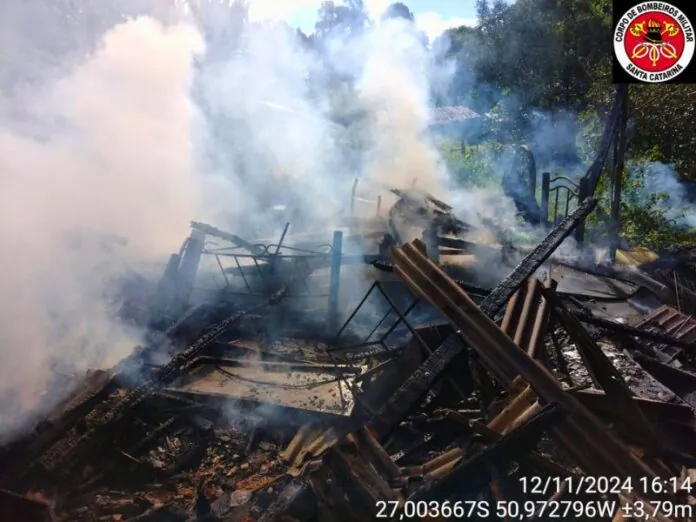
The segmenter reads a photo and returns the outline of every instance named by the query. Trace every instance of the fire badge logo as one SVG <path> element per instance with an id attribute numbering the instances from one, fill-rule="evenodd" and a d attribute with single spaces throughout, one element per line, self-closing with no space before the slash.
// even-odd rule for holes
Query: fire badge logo
<path id="1" fill-rule="evenodd" d="M 630 76 L 644 82 L 653 83 L 665 82 L 674 78 L 684 71 L 693 58 L 696 45 L 692 23 L 683 12 L 670 4 L 648 1 L 636 5 L 622 16 L 616 26 L 614 34 L 614 48 L 617 60 L 621 66 Z"/>

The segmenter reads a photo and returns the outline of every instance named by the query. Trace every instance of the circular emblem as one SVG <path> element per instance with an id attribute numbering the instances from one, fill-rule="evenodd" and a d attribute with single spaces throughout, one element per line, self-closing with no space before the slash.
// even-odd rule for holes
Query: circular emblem
<path id="1" fill-rule="evenodd" d="M 655 83 L 665 82 L 674 78 L 684 71 L 693 58 L 696 45 L 693 26 L 690 20 L 682 11 L 668 3 L 647 1 L 636 5 L 624 14 L 617 24 L 614 33 L 614 51 L 619 64 L 629 75 L 644 82 Z"/>

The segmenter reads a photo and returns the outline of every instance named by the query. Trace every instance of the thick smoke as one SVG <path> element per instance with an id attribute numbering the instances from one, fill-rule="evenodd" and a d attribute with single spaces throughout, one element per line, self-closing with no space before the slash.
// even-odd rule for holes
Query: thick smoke
<path id="1" fill-rule="evenodd" d="M 210 53 L 200 68 L 197 90 L 208 117 L 209 169 L 217 174 L 216 194 L 223 199 L 219 212 L 239 227 L 241 220 L 252 229 L 280 226 L 269 209 L 294 199 L 293 225 L 324 223 L 329 231 L 337 223 L 332 219 L 348 205 L 351 182 L 357 177 L 371 182 L 375 191 L 386 186 L 409 187 L 417 179 L 422 188 L 439 194 L 443 178 L 436 150 L 426 137 L 430 106 L 428 72 L 430 55 L 412 24 L 399 20 L 389 20 L 358 35 L 330 35 L 310 49 L 286 25 L 260 22 L 246 24 L 236 47 L 220 53 Z M 341 108 L 332 97 L 342 90 L 347 91 L 345 103 L 352 107 L 347 124 L 332 122 L 332 113 Z M 358 131 L 361 136 L 364 150 L 356 151 L 350 140 Z M 312 89 L 309 80 L 328 89 Z"/>
<path id="2" fill-rule="evenodd" d="M 328 41 L 323 52 L 308 47 L 284 24 L 242 22 L 230 5 L 209 12 L 214 3 L 181 7 L 153 1 L 135 11 L 159 14 L 124 20 L 118 10 L 84 6 L 76 23 L 46 36 L 29 28 L 39 15 L 43 25 L 63 23 L 69 16 L 42 3 L 22 3 L 2 27 L 4 49 L 31 49 L 31 60 L 2 55 L 4 73 L 0 87 L 0 281 L 3 291 L 0 298 L 0 435 L 6 436 L 27 419 L 26 410 L 48 408 L 65 390 L 50 388 L 57 362 L 67 371 L 108 365 L 128 354 L 144 332 L 115 320 L 109 285 L 143 262 L 159 262 L 180 245 L 191 219 L 207 220 L 251 238 L 289 220 L 295 225 L 334 227 L 338 214 L 348 205 L 352 180 L 358 176 L 378 184 L 409 186 L 417 177 L 419 186 L 438 194 L 443 178 L 436 152 L 424 135 L 429 115 L 428 53 L 410 26 L 401 22 L 388 23 L 351 38 L 352 59 L 338 63 Z M 356 107 L 368 132 L 366 151 L 351 151 L 350 128 L 332 122 L 330 97 L 311 88 L 309 79 L 340 69 L 352 82 Z M 285 206 L 289 216 L 276 217 L 273 208 Z M 175 11 L 177 23 L 157 21 Z"/>
<path id="3" fill-rule="evenodd" d="M 23 418 L 15 411 L 47 406 L 57 397 L 44 395 L 53 376 L 54 361 L 68 371 L 113 363 L 131 351 L 140 332 L 117 323 L 108 307 L 110 283 L 128 273 L 128 262 L 159 259 L 181 241 L 198 206 L 191 138 L 195 112 L 188 93 L 194 55 L 202 49 L 201 39 L 192 28 L 181 25 L 166 27 L 150 18 L 139 18 L 111 28 L 104 36 L 98 48 L 69 69 L 45 75 L 39 68 L 57 61 L 51 56 L 22 65 L 20 55 L 13 64 L 14 77 L 3 77 L 0 110 L 0 276 L 0 394 L 5 400 L 0 410 L 0 425 L 5 435 Z M 4 37 L 21 47 L 25 39 L 42 37 L 20 24 Z M 46 39 L 41 50 L 50 55 L 52 39 Z M 128 243 L 110 240 L 114 236 L 126 238 Z M 18 89 L 17 80 L 26 82 Z"/>
<path id="4" fill-rule="evenodd" d="M 294 205 L 289 217 L 296 227 L 299 219 L 305 223 L 329 221 L 339 208 L 338 196 L 342 193 L 347 201 L 351 177 L 337 160 L 336 127 L 321 113 L 321 100 L 314 101 L 308 97 L 307 75 L 316 57 L 301 47 L 294 32 L 285 26 L 267 23 L 250 23 L 245 28 L 237 48 L 228 53 L 209 54 L 198 69 L 196 97 L 204 108 L 208 131 L 200 142 L 209 179 L 207 201 L 215 202 L 208 212 L 216 221 L 223 221 L 248 237 L 282 225 L 282 219 L 274 220 L 273 207 Z"/>
<path id="5" fill-rule="evenodd" d="M 446 173 L 441 169 L 439 153 L 426 137 L 430 120 L 430 89 L 428 73 L 432 65 L 432 57 L 423 43 L 414 25 L 402 19 L 390 19 L 368 35 L 363 43 L 366 47 L 363 72 L 358 86 L 366 104 L 376 116 L 373 132 L 374 146 L 366 167 L 368 178 L 376 183 L 405 189 L 416 183 L 417 187 L 439 196 L 443 195 Z"/>
<path id="6" fill-rule="evenodd" d="M 690 195 L 686 185 L 680 179 L 679 175 L 673 166 L 659 162 L 648 162 L 631 166 L 631 176 L 639 181 L 637 190 L 629 191 L 628 196 L 636 198 L 638 203 L 644 206 L 658 209 L 664 213 L 665 218 L 673 222 L 678 226 L 691 228 L 696 227 L 696 206 L 693 200 L 693 194 Z"/>

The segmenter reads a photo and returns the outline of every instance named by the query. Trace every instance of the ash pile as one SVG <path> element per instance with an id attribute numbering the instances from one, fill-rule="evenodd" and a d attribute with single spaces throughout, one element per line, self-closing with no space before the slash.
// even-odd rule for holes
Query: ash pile
<path id="1" fill-rule="evenodd" d="M 341 521 L 413 518 L 525 519 L 620 520 L 634 506 L 643 506 L 647 520 L 686 520 L 696 511 L 691 485 L 696 465 L 696 345 L 696 293 L 688 284 L 688 269 L 656 263 L 634 268 L 597 265 L 584 255 L 570 261 L 554 253 L 597 204 L 589 197 L 534 245 L 522 249 L 505 240 L 489 246 L 475 241 L 478 230 L 456 217 L 447 203 L 422 192 L 397 190 L 394 206 L 369 218 L 348 217 L 331 238 L 283 232 L 279 240 L 256 242 L 196 221 L 180 252 L 173 254 L 149 304 L 132 304 L 122 311 L 129 320 L 150 327 L 149 340 L 111 370 L 89 372 L 74 388 L 74 392 L 30 433 L 2 449 L 0 457 L 0 518 L 9 522 L 53 521 Z M 470 273 L 489 258 L 491 249 L 510 267 L 508 275 L 490 288 L 474 286 Z M 202 285 L 207 260 L 217 267 L 218 288 Z M 594 478 L 594 487 L 577 486 L 583 477 Z"/>

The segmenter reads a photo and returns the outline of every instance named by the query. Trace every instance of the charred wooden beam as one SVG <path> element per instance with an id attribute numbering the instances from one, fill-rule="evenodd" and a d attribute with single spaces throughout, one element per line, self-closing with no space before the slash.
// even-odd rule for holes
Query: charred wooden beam
<path id="1" fill-rule="evenodd" d="M 336 332 L 338 328 L 339 304 L 340 275 L 343 244 L 343 232 L 338 230 L 333 233 L 332 253 L 331 256 L 329 296 L 328 306 L 327 327 L 330 333 Z"/>
<path id="2" fill-rule="evenodd" d="M 136 454 L 158 437 L 172 428 L 178 418 L 172 417 L 157 426 L 142 439 L 131 448 L 126 452 L 130 455 Z M 99 482 L 107 476 L 114 468 L 116 464 L 112 462 L 101 466 L 97 473 L 88 480 L 82 483 L 78 489 L 80 491 L 85 491 Z"/>
<path id="3" fill-rule="evenodd" d="M 191 221 L 190 225 L 192 229 L 200 231 L 204 234 L 226 240 L 237 246 L 241 247 L 256 255 L 263 255 L 267 253 L 261 246 L 253 244 L 234 234 L 223 231 L 211 225 L 204 223 L 193 221 Z"/>
<path id="4" fill-rule="evenodd" d="M 304 480 L 298 478 L 292 480 L 288 483 L 280 494 L 269 507 L 265 510 L 263 514 L 258 520 L 258 522 L 277 522 L 288 516 L 293 510 L 294 505 L 299 504 L 304 496 L 311 493 L 311 490 Z"/>
<path id="5" fill-rule="evenodd" d="M 202 332 L 200 324 L 208 320 L 213 307 L 205 304 L 190 309 L 164 332 L 151 332 L 147 347 L 136 347 L 132 354 L 122 360 L 111 369 L 103 374 L 99 381 L 89 385 L 89 389 L 82 390 L 80 396 L 70 400 L 70 406 L 53 425 L 30 442 L 27 450 L 8 463 L 1 473 L 3 483 L 16 484 L 18 479 L 28 474 L 37 461 L 49 452 L 56 451 L 56 447 L 65 447 L 66 441 L 75 439 L 76 427 L 89 424 L 89 420 L 95 416 L 95 412 L 101 412 L 99 406 L 103 404 L 108 395 L 122 382 L 131 383 L 144 364 L 148 364 L 157 356 L 161 355 L 162 349 L 168 346 L 173 339 L 182 342 L 189 342 Z"/>
<path id="6" fill-rule="evenodd" d="M 672 391 L 683 400 L 692 407 L 696 409 L 696 375 L 689 372 L 671 367 L 656 360 L 636 353 L 633 358 L 641 367 L 666 387 Z"/>
<path id="7" fill-rule="evenodd" d="M 649 419 L 656 424 L 666 422 L 696 429 L 696 417 L 691 409 L 685 405 L 637 397 L 633 399 Z M 598 390 L 578 390 L 570 393 L 574 396 L 588 408 L 594 411 L 601 412 L 620 417 L 630 416 L 630 412 L 625 411 L 619 404 L 608 395 Z"/>
<path id="8" fill-rule="evenodd" d="M 86 455 L 100 440 L 100 435 L 112 428 L 113 424 L 120 420 L 126 412 L 138 404 L 164 383 L 168 382 L 177 376 L 198 356 L 200 352 L 215 341 L 231 324 L 245 314 L 240 312 L 218 323 L 211 328 L 196 342 L 173 358 L 169 363 L 159 368 L 154 372 L 150 379 L 131 390 L 126 396 L 94 420 L 98 423 L 80 435 L 74 437 L 70 436 L 63 438 L 50 448 L 35 462 L 49 470 L 58 470 L 65 473 L 82 462 L 78 455 Z"/>
<path id="9" fill-rule="evenodd" d="M 432 203 L 444 212 L 450 212 L 454 209 L 451 206 L 441 200 L 430 194 L 426 192 L 425 199 Z"/>
<path id="10" fill-rule="evenodd" d="M 621 335 L 625 335 L 672 346 L 696 351 L 696 343 L 679 339 L 673 336 L 652 331 L 646 329 L 618 323 L 613 321 L 597 317 L 594 317 L 584 313 L 575 313 L 576 318 L 582 323 L 594 325 Z"/>
<path id="11" fill-rule="evenodd" d="M 623 96 L 620 101 L 621 106 L 618 127 L 617 138 L 614 143 L 613 166 L 613 174 L 612 178 L 613 190 L 611 205 L 611 239 L 609 253 L 611 263 L 614 264 L 619 243 L 621 198 L 621 191 L 623 183 L 625 156 L 627 141 L 628 107 L 628 96 Z"/>
<path id="12" fill-rule="evenodd" d="M 636 429 L 642 431 L 648 439 L 664 446 L 668 445 L 662 434 L 651 424 L 633 399 L 633 394 L 626 384 L 621 374 L 614 366 L 609 359 L 593 340 L 577 319 L 572 315 L 552 289 L 544 288 L 542 291 L 546 300 L 551 304 L 553 313 L 571 337 L 578 350 L 585 362 L 587 369 L 594 381 L 627 410 L 631 412 L 630 421 Z"/>
<path id="13" fill-rule="evenodd" d="M 571 214 L 566 217 L 561 223 L 552 230 L 540 244 L 527 254 L 514 270 L 481 302 L 480 307 L 481 311 L 490 317 L 494 317 L 520 287 L 551 255 L 571 233 L 593 210 L 598 202 L 594 199 L 588 198 Z"/>
<path id="14" fill-rule="evenodd" d="M 480 245 L 463 239 L 444 236 L 440 236 L 438 241 L 441 248 L 446 248 L 460 251 L 461 253 L 474 251 L 482 246 Z"/>
<path id="15" fill-rule="evenodd" d="M 563 390 L 559 382 L 542 366 L 517 347 L 514 343 L 440 268 L 425 257 L 417 245 L 408 244 L 401 248 L 393 250 L 398 275 L 415 293 L 425 299 L 442 314 L 489 367 L 503 374 L 510 380 L 517 374 L 532 387 L 539 397 L 547 403 L 555 402 L 572 414 L 561 429 L 551 431 L 567 451 L 573 451 L 586 472 L 604 474 L 609 473 L 620 477 L 657 476 L 655 472 L 637 459 L 621 441 L 609 432 L 606 425 Z M 602 440 L 601 446 L 596 442 Z"/>
<path id="16" fill-rule="evenodd" d="M 0 490 L 0 514 L 3 520 L 10 522 L 56 522 L 57 520 L 50 507 L 46 502 L 31 499 L 9 491 Z"/>
<path id="17" fill-rule="evenodd" d="M 622 108 L 628 96 L 628 84 L 618 85 L 613 106 L 606 123 L 604 131 L 594 160 L 584 177 L 588 182 L 589 196 L 593 195 L 595 191 L 608 157 L 613 142 L 618 130 L 622 112 Z"/>
<path id="18" fill-rule="evenodd" d="M 451 336 L 438 347 L 392 396 L 371 421 L 369 425 L 379 440 L 383 440 L 398 424 L 430 388 L 451 361 L 464 349 L 459 337 Z"/>

